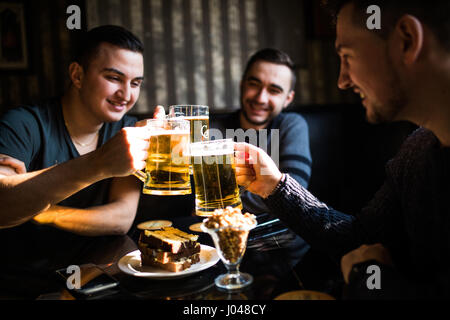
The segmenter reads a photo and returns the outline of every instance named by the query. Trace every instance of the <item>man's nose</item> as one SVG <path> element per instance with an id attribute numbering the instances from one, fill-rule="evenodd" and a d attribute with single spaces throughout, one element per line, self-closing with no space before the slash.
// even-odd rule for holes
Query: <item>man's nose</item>
<path id="1" fill-rule="evenodd" d="M 352 83 L 347 67 L 343 64 L 341 63 L 337 86 L 342 90 L 345 90 L 351 88 Z"/>
<path id="2" fill-rule="evenodd" d="M 125 101 L 129 101 L 131 98 L 131 88 L 129 84 L 123 84 L 119 90 L 118 92 L 119 96 L 119 97 Z"/>
<path id="3" fill-rule="evenodd" d="M 268 101 L 268 93 L 266 89 L 265 88 L 261 88 L 258 93 L 256 97 L 256 101 L 259 103 L 267 103 Z"/>

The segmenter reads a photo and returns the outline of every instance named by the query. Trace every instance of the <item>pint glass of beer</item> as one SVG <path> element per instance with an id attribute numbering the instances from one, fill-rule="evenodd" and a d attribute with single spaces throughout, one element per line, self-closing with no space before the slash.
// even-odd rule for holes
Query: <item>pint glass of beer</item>
<path id="1" fill-rule="evenodd" d="M 209 216 L 217 209 L 224 209 L 229 206 L 243 209 L 236 177 L 235 169 L 233 140 L 227 139 L 225 140 L 219 140 L 191 143 L 191 157 L 195 186 L 196 215 L 201 216 Z"/>
<path id="2" fill-rule="evenodd" d="M 146 126 L 151 132 L 150 143 L 148 154 L 145 173 L 141 171 L 137 171 L 135 175 L 144 182 L 143 193 L 153 195 L 183 195 L 191 193 L 189 161 L 190 125 L 189 121 L 182 119 L 175 118 L 173 119 L 148 119 Z"/>
<path id="3" fill-rule="evenodd" d="M 209 140 L 209 107 L 201 105 L 173 105 L 169 107 L 169 112 L 168 117 L 171 118 L 177 117 L 178 118 L 182 118 L 190 122 L 190 141 L 191 143 Z M 190 173 L 193 174 L 192 163 L 190 166 Z"/>
<path id="4" fill-rule="evenodd" d="M 192 143 L 194 142 L 205 141 L 210 140 L 208 139 L 209 119 L 209 107 L 200 105 L 174 105 L 169 107 L 169 118 L 180 117 L 191 122 L 190 130 L 191 134 L 190 138 Z"/>

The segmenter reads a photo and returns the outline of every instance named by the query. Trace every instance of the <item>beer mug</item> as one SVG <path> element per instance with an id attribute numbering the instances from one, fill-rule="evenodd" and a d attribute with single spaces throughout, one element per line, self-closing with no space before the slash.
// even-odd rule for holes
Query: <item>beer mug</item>
<path id="1" fill-rule="evenodd" d="M 182 118 L 190 122 L 190 141 L 191 143 L 209 140 L 209 107 L 201 105 L 173 105 L 169 107 L 169 112 L 168 117 L 171 118 L 177 117 Z M 192 163 L 190 166 L 190 173 L 193 174 Z"/>
<path id="2" fill-rule="evenodd" d="M 217 209 L 224 209 L 229 206 L 234 208 L 235 207 L 242 209 L 242 205 L 238 185 L 236 179 L 234 153 L 234 145 L 232 139 L 207 141 L 192 143 L 190 147 L 191 157 L 195 187 L 196 216 L 209 216 Z"/>
<path id="3" fill-rule="evenodd" d="M 151 132 L 150 142 L 146 164 L 145 172 L 137 171 L 133 174 L 144 182 L 143 193 L 153 195 L 183 195 L 191 193 L 189 162 L 190 124 L 187 120 L 174 118 L 176 119 L 151 119 L 147 120 L 146 126 Z"/>
<path id="4" fill-rule="evenodd" d="M 209 107 L 200 105 L 174 105 L 169 107 L 169 117 L 172 118 L 177 117 L 181 117 L 186 120 L 190 121 L 190 143 L 209 140 L 208 138 L 209 122 Z"/>

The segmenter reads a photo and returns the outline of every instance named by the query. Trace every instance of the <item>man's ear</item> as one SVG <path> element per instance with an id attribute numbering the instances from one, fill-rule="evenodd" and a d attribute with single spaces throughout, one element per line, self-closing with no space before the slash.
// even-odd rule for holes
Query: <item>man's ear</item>
<path id="1" fill-rule="evenodd" d="M 411 15 L 403 15 L 398 21 L 396 25 L 395 32 L 397 39 L 401 52 L 403 62 L 408 65 L 416 61 L 418 58 L 423 48 L 424 43 L 424 28 L 421 22 L 415 17 Z"/>
<path id="2" fill-rule="evenodd" d="M 82 85 L 82 83 L 84 76 L 84 72 L 83 68 L 80 64 L 76 62 L 72 62 L 69 67 L 69 75 L 72 83 L 76 88 L 80 89 Z"/>
<path id="3" fill-rule="evenodd" d="M 285 102 L 285 106 L 284 104 L 283 109 L 287 107 L 291 104 L 294 99 L 295 95 L 295 91 L 293 90 L 292 89 L 289 93 Z"/>

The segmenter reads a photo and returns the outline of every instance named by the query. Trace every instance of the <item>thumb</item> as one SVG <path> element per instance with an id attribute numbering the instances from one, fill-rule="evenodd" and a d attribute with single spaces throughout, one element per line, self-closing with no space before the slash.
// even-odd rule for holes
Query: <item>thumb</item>
<path id="1" fill-rule="evenodd" d="M 153 118 L 156 119 L 165 119 L 165 111 L 163 106 L 159 105 L 155 107 L 155 109 Z"/>

